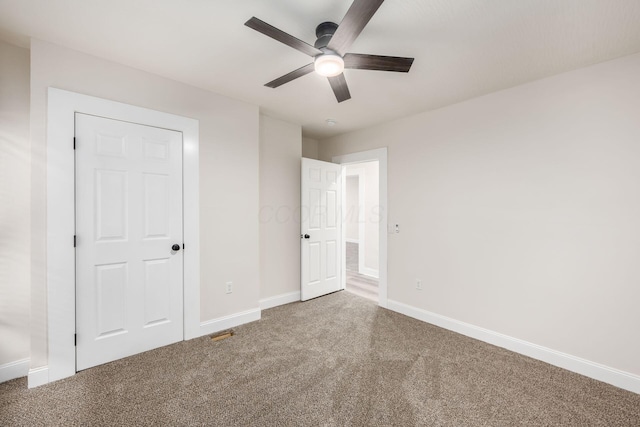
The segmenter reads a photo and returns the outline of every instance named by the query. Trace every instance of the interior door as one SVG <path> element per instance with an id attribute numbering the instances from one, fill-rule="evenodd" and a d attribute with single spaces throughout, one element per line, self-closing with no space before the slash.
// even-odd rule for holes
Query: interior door
<path id="1" fill-rule="evenodd" d="M 77 113 L 75 119 L 76 151 L 76 369 L 80 370 L 179 341 L 183 339 L 183 275 L 182 134 L 178 132 Z"/>
<path id="2" fill-rule="evenodd" d="M 302 158 L 301 195 L 301 297 L 302 301 L 328 294 L 342 289 L 341 272 L 341 243 L 342 223 L 341 219 L 342 187 L 342 165 Z"/>

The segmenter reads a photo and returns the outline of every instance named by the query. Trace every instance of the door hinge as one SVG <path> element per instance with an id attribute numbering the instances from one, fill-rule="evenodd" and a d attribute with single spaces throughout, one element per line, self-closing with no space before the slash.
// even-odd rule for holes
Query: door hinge
<path id="1" fill-rule="evenodd" d="M 77 346 L 77 334 L 74 334 L 74 346 Z"/>
<path id="2" fill-rule="evenodd" d="M 183 251 L 185 248 L 185 244 L 183 242 Z"/>
<path id="3" fill-rule="evenodd" d="M 74 235 L 73 240 L 73 246 L 75 249 L 76 245 L 76 235 Z"/>
<path id="4" fill-rule="evenodd" d="M 73 148 L 75 151 L 76 147 L 76 137 L 74 137 L 73 140 Z"/>

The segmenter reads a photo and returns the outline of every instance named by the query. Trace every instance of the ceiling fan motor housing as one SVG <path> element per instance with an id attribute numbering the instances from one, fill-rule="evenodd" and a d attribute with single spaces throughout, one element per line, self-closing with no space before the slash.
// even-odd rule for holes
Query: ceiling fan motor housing
<path id="1" fill-rule="evenodd" d="M 330 22 L 323 22 L 317 26 L 316 31 L 316 35 L 317 39 L 314 45 L 317 49 L 321 49 L 326 48 L 331 38 L 337 30 L 338 26 L 336 23 Z"/>

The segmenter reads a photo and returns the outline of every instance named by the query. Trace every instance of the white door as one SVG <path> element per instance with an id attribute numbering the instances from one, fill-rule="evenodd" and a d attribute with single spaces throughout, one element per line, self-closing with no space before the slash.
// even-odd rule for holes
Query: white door
<path id="1" fill-rule="evenodd" d="M 183 309 L 182 136 L 180 132 L 173 131 L 77 113 L 75 118 L 76 172 L 76 369 L 80 370 L 179 341 L 183 339 Z"/>
<path id="2" fill-rule="evenodd" d="M 341 219 L 342 183 L 342 165 L 302 158 L 301 195 L 302 200 L 301 213 L 301 297 L 302 301 L 328 294 L 342 289 L 341 272 L 341 243 L 342 223 Z"/>

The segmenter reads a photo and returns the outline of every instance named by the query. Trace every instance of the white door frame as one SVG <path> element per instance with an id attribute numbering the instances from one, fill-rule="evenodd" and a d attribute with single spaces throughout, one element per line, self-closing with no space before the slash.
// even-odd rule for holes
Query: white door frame
<path id="1" fill-rule="evenodd" d="M 73 237 L 75 233 L 75 174 L 73 144 L 76 112 L 178 131 L 183 133 L 183 157 L 184 261 L 184 340 L 199 336 L 200 320 L 199 216 L 199 124 L 197 120 L 49 87 L 48 92 L 47 148 L 46 168 L 47 172 L 47 258 L 46 262 L 47 280 L 48 365 L 46 382 L 39 371 L 37 385 L 71 376 L 76 373 L 75 332 L 75 250 L 73 246 Z"/>
<path id="2" fill-rule="evenodd" d="M 332 157 L 332 162 L 344 165 L 375 161 L 379 161 L 379 201 L 381 217 L 379 227 L 379 306 L 387 308 L 387 241 L 388 236 L 387 231 L 388 215 L 387 192 L 387 147 L 382 148 Z M 343 258 L 342 264 L 343 290 L 345 286 L 346 272 L 346 263 Z M 346 247 L 345 243 L 346 239 L 345 229 L 343 226 L 342 243 L 342 250 L 344 255 Z M 343 204 L 345 203 L 344 198 L 346 192 L 343 186 Z"/>

